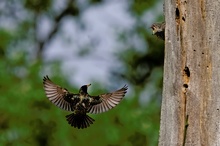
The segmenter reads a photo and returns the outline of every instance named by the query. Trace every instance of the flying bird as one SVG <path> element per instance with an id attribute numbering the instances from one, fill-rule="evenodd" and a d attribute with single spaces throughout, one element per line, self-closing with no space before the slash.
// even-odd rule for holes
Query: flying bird
<path id="1" fill-rule="evenodd" d="M 50 80 L 48 76 L 43 77 L 43 83 L 45 92 L 48 99 L 54 104 L 60 108 L 64 110 L 71 111 L 72 113 L 66 116 L 66 118 L 69 124 L 74 127 L 80 129 L 86 128 L 90 126 L 95 120 L 87 115 L 87 113 L 93 114 L 97 114 L 105 112 L 115 107 L 122 100 L 126 93 L 128 88 L 127 84 L 122 88 L 118 90 L 111 93 L 99 94 L 101 95 L 96 96 L 92 96 L 88 94 L 87 90 L 88 88 L 91 84 L 85 85 L 83 85 L 80 89 L 78 94 L 70 93 L 67 89 L 57 85 Z"/>
<path id="2" fill-rule="evenodd" d="M 161 22 L 163 23 L 156 23 L 152 24 L 151 28 L 153 31 L 153 35 L 155 35 L 159 38 L 163 40 L 165 40 L 165 22 Z"/>

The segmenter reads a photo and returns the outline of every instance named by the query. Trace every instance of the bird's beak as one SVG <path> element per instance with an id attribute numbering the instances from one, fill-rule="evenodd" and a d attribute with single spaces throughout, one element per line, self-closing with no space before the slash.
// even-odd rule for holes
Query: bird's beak
<path id="1" fill-rule="evenodd" d="M 152 35 L 156 34 L 155 33 L 155 27 L 153 26 L 149 27 L 152 29 Z"/>
<path id="2" fill-rule="evenodd" d="M 88 84 L 87 87 L 91 86 L 91 84 Z"/>

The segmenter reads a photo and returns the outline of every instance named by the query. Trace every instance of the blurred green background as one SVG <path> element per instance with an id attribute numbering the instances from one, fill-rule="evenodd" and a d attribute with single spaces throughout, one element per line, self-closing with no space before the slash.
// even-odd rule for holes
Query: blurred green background
<path id="1" fill-rule="evenodd" d="M 62 1 L 56 0 L 0 0 L 0 90 L 1 94 L 0 103 L 0 145 L 5 146 L 61 146 L 78 145 L 82 146 L 87 145 L 95 146 L 99 145 L 104 146 L 140 146 L 144 145 L 155 146 L 158 144 L 162 82 L 164 49 L 164 42 L 151 35 L 150 25 L 154 22 L 159 22 L 163 21 L 163 6 L 162 1 L 148 0 L 149 1 L 135 0 L 122 1 L 112 0 L 66 0 Z M 65 115 L 70 114 L 69 112 L 61 110 L 48 101 L 43 90 L 42 80 L 44 75 L 48 75 L 56 83 L 64 87 L 73 92 L 77 92 L 83 83 L 92 83 L 92 87 L 88 92 L 92 95 L 113 91 L 120 88 L 126 83 L 129 88 L 124 100 L 115 108 L 105 113 L 97 115 L 89 115 L 97 121 L 87 129 L 79 130 L 72 127 L 66 122 Z M 97 42 L 102 42 L 101 39 L 96 40 L 96 35 L 89 36 L 90 43 L 86 44 L 82 41 L 81 44 L 76 45 L 77 41 L 72 43 L 76 46 L 71 46 L 71 39 L 65 37 L 65 24 L 72 20 L 77 25 L 77 32 L 69 36 L 70 38 L 75 37 L 83 41 L 83 32 L 89 26 L 100 20 L 96 15 L 103 13 L 106 17 L 102 18 L 108 26 L 107 30 L 112 29 L 113 34 L 106 33 L 102 33 L 101 38 L 108 39 L 114 38 L 113 52 L 106 50 L 104 46 L 100 51 Z M 101 53 L 103 58 L 114 56 L 111 68 L 106 65 L 107 70 L 103 74 L 104 77 L 100 79 L 91 72 L 98 74 L 99 70 L 93 69 L 92 61 L 97 59 L 93 52 Z M 78 56 L 79 60 L 73 59 L 77 65 L 65 64 L 65 54 L 73 57 Z M 64 42 L 70 49 L 68 50 L 64 47 L 52 48 L 56 45 L 56 41 Z M 96 12 L 85 21 L 84 14 L 92 9 Z M 63 53 L 62 57 L 58 59 L 52 55 L 50 55 L 57 51 Z M 76 78 L 75 71 L 91 67 L 88 72 L 82 71 Z M 127 23 L 133 22 L 126 29 L 122 29 Z M 89 65 L 82 61 L 88 58 L 90 58 Z M 101 26 L 95 33 L 103 32 Z M 67 51 L 74 51 L 79 52 L 76 54 L 71 54 Z M 113 20 L 115 17 L 119 18 L 121 22 Z M 122 11 L 126 16 L 120 15 Z M 107 14 L 103 10 L 108 9 Z M 109 16 L 114 16 L 111 20 Z M 102 70 L 102 65 L 98 67 Z M 47 33 L 43 33 L 45 29 Z M 102 62 L 101 58 L 98 62 Z M 44 24 L 44 21 L 49 23 Z"/>

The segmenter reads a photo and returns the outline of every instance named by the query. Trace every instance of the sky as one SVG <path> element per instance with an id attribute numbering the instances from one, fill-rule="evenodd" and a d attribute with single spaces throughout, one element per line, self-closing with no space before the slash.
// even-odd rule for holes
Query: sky
<path id="1" fill-rule="evenodd" d="M 118 62 L 115 53 L 120 49 L 123 44 L 117 39 L 117 33 L 123 31 L 129 30 L 135 25 L 136 21 L 127 11 L 128 7 L 128 2 L 124 0 L 120 1 L 114 0 L 111 1 L 109 0 L 97 5 L 91 6 L 87 9 L 85 9 L 81 15 L 80 21 L 85 25 L 83 29 L 79 29 L 82 27 L 77 24 L 78 19 L 67 19 L 62 22 L 61 35 L 56 37 L 52 42 L 48 45 L 44 55 L 45 61 L 50 61 L 56 59 L 62 61 L 62 67 L 64 74 L 67 74 L 71 79 L 71 84 L 79 85 L 86 84 L 92 81 L 97 80 L 101 83 L 108 84 L 112 84 L 109 81 L 109 73 L 112 68 L 121 66 Z M 155 10 L 159 15 L 161 12 L 161 4 L 155 5 L 156 9 L 152 7 L 153 11 L 146 12 L 143 18 L 143 21 L 146 22 L 146 31 L 151 31 L 148 27 L 154 22 Z M 47 20 L 46 18 L 44 23 L 43 20 L 40 25 L 42 26 L 42 32 L 47 32 L 48 27 L 50 24 L 46 22 Z M 132 38 L 140 43 L 137 44 L 146 45 L 137 38 Z M 79 54 L 83 54 L 83 52 L 89 52 L 89 55 L 79 56 Z M 57 6 L 61 6 L 62 10 L 62 4 L 57 4 Z"/>
<path id="2" fill-rule="evenodd" d="M 134 25 L 134 21 L 126 12 L 126 7 L 125 3 L 121 2 L 115 2 L 111 1 L 103 4 L 90 7 L 84 11 L 81 15 L 81 21 L 86 24 L 84 30 L 80 29 L 75 19 L 68 19 L 63 22 L 61 30 L 63 36 L 68 42 L 68 43 L 64 41 L 58 37 L 53 40 L 47 47 L 45 54 L 46 61 L 57 59 L 62 60 L 63 70 L 65 73 L 72 74 L 71 79 L 74 83 L 76 83 L 80 85 L 84 84 L 88 84 L 89 81 L 98 79 L 101 82 L 108 82 L 108 73 L 110 68 L 115 66 L 116 62 L 116 58 L 113 54 L 117 51 L 118 44 L 116 36 L 117 31 L 119 31 L 128 29 Z M 83 53 L 83 51 L 89 52 L 89 55 L 80 56 L 79 54 Z"/>
<path id="3" fill-rule="evenodd" d="M 103 86 L 113 86 L 110 78 L 110 71 L 114 68 L 119 68 L 123 66 L 117 60 L 115 53 L 122 50 L 124 44 L 118 40 L 118 33 L 124 31 L 131 30 L 134 25 L 136 25 L 137 21 L 128 11 L 129 4 L 127 0 L 106 0 L 99 4 L 87 7 L 87 0 L 78 0 L 77 2 L 81 9 L 83 10 L 79 18 L 67 17 L 62 20 L 59 32 L 46 46 L 43 55 L 43 59 L 45 63 L 49 64 L 55 60 L 61 61 L 61 67 L 64 74 L 67 75 L 71 84 L 79 87 L 85 84 L 92 83 L 98 80 Z M 26 12 L 25 12 L 19 2 L 14 0 L 15 5 L 13 7 L 5 1 L 0 1 L 0 12 L 9 13 L 11 12 L 7 9 L 3 9 L 6 7 L 10 7 L 14 10 L 12 15 L 16 16 L 18 19 L 11 19 L 10 17 L 4 18 L 4 21 L 0 21 L 0 26 L 10 30 L 16 29 L 17 24 L 27 17 L 33 17 Z M 158 4 L 145 12 L 141 19 L 146 23 L 146 30 L 151 34 L 150 25 L 155 22 L 157 16 L 163 13 L 163 6 L 162 2 L 158 2 Z M 53 24 L 47 16 L 42 16 L 39 20 L 37 26 L 38 32 L 37 37 L 44 40 L 50 31 Z M 138 36 L 132 36 L 131 41 L 138 46 L 140 52 L 146 46 L 145 41 L 140 39 Z M 59 0 L 54 0 L 53 5 L 54 12 L 62 11 L 64 8 L 66 0 L 61 1 Z M 47 70 L 40 74 L 45 75 L 53 76 L 53 73 Z M 147 88 L 143 94 L 152 92 L 153 87 L 145 87 Z M 31 52 L 33 52 L 34 47 L 29 44 L 25 47 Z M 130 85 L 126 82 L 116 86 L 122 87 L 125 84 Z M 85 54 L 89 51 L 89 55 Z M 0 15 L 1 20 L 3 15 Z"/>

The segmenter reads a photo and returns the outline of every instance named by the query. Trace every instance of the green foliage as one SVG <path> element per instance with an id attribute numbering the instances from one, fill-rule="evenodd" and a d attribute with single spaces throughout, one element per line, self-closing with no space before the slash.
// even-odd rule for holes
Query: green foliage
<path id="1" fill-rule="evenodd" d="M 158 101 L 158 95 L 154 95 L 145 106 L 141 105 L 139 101 L 139 96 L 143 90 L 146 84 L 154 83 L 158 91 L 157 93 L 161 93 L 162 79 L 161 79 L 163 59 L 163 42 L 158 43 L 157 39 L 151 37 L 145 30 L 143 25 L 139 24 L 133 29 L 131 34 L 123 33 L 120 37 L 121 42 L 127 44 L 125 47 L 126 51 L 120 51 L 117 55 L 124 66 L 121 70 L 121 74 L 117 76 L 115 80 L 122 79 L 131 84 L 134 88 L 132 95 L 128 96 L 114 109 L 102 114 L 96 115 L 89 115 L 97 121 L 87 129 L 79 130 L 71 127 L 66 121 L 65 116 L 70 113 L 58 108 L 49 102 L 46 97 L 43 88 L 42 80 L 44 75 L 45 68 L 49 68 L 53 75 L 51 78 L 58 84 L 64 86 L 71 91 L 77 92 L 79 87 L 72 87 L 60 70 L 61 66 L 59 62 L 51 62 L 49 65 L 42 61 L 40 57 L 36 59 L 31 59 L 30 55 L 27 50 L 32 46 L 36 45 L 35 39 L 36 33 L 34 28 L 37 22 L 28 18 L 21 21 L 17 29 L 12 32 L 5 29 L 0 29 L 0 91 L 1 95 L 0 102 L 0 145 L 33 146 L 57 146 L 61 145 L 65 146 L 74 145 L 95 145 L 122 146 L 157 145 L 159 131 L 160 109 Z M 36 13 L 41 12 L 47 13 L 47 10 L 51 8 L 52 1 L 25 0 L 21 2 L 25 7 L 27 11 Z M 154 1 L 145 2 L 141 4 L 140 1 L 135 1 L 131 7 L 130 11 L 140 17 L 146 9 L 153 5 Z M 138 52 L 133 44 L 129 42 L 128 36 L 135 34 L 139 35 L 148 45 L 143 52 Z M 107 91 L 97 80 L 94 85 L 92 94 L 96 95 Z M 56 20 L 61 19 L 65 13 L 69 14 L 71 9 L 67 5 L 67 10 L 63 14 L 56 18 Z M 90 2 L 95 4 L 102 1 L 92 0 Z M 86 52 L 81 52 L 81 55 L 85 55 Z M 37 50 L 31 50 L 33 53 Z M 97 89 L 103 89 L 100 91 Z"/>
<path id="2" fill-rule="evenodd" d="M 39 12 L 47 10 L 51 5 L 52 1 L 50 0 L 25 0 L 24 2 L 24 6 L 28 9 L 32 11 Z"/>
<path id="3" fill-rule="evenodd" d="M 121 104 L 113 110 L 103 114 L 97 115 L 90 115 L 96 119 L 94 124 L 87 129 L 81 130 L 75 129 L 68 125 L 65 119 L 65 115 L 69 112 L 65 112 L 51 104 L 46 98 L 42 86 L 42 77 L 40 77 L 36 74 L 31 74 L 38 71 L 40 65 L 34 65 L 29 68 L 30 74 L 24 78 L 18 78 L 14 76 L 8 76 L 9 72 L 5 71 L 1 74 L 1 82 L 0 89 L 2 94 L 0 100 L 2 104 L 0 112 L 1 117 L 0 122 L 1 127 L 0 132 L 1 137 L 0 142 L 1 145 L 23 145 L 21 146 L 30 145 L 70 145 L 74 144 L 81 145 L 88 145 L 86 144 L 95 145 L 138 145 L 141 143 L 147 143 L 155 145 L 157 144 L 157 139 L 159 127 L 159 108 L 155 101 L 150 102 L 147 107 L 142 107 L 133 105 L 133 99 L 124 99 Z M 57 80 L 61 80 L 62 76 L 54 78 Z M 1 62 L 0 65 L 5 67 L 5 63 Z M 66 81 L 65 85 L 67 85 Z"/>
<path id="4" fill-rule="evenodd" d="M 155 4 L 155 1 L 147 0 L 149 1 L 143 0 L 133 0 L 133 4 L 131 6 L 131 11 L 135 14 L 137 15 L 135 16 L 141 16 L 148 8 L 152 7 L 153 4 Z"/>

